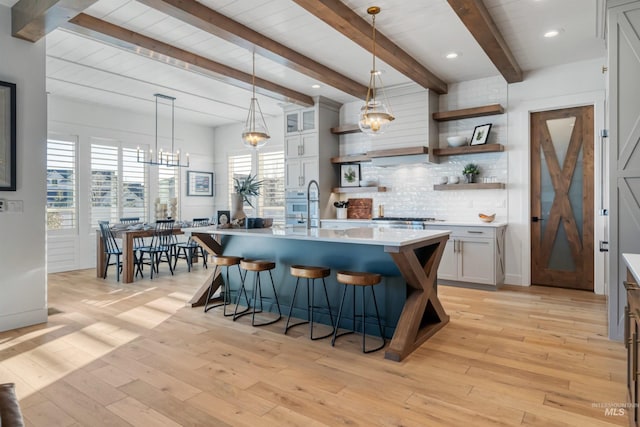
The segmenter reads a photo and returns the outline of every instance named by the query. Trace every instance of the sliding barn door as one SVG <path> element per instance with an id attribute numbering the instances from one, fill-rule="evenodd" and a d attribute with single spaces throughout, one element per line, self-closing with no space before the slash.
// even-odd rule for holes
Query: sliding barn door
<path id="1" fill-rule="evenodd" d="M 531 234 L 532 248 L 531 252 L 532 284 L 587 290 L 594 290 L 594 207 L 594 174 L 593 162 L 594 130 L 593 105 L 531 114 Z"/>

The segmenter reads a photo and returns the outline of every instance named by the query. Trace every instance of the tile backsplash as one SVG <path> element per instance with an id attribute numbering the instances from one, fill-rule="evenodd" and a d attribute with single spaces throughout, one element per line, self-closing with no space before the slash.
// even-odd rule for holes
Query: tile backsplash
<path id="1" fill-rule="evenodd" d="M 479 165 L 481 173 L 478 177 L 494 177 L 497 182 L 507 182 L 507 163 L 506 152 L 469 155 L 453 156 L 449 158 L 443 158 L 440 164 L 401 166 L 383 168 L 373 166 L 369 163 L 361 163 L 361 179 L 375 181 L 380 186 L 387 187 L 387 192 L 379 193 L 351 193 L 343 195 L 344 199 L 351 198 L 368 197 L 373 199 L 373 212 L 375 217 L 378 205 L 383 205 L 385 216 L 389 217 L 394 216 L 434 217 L 440 219 L 466 221 L 477 221 L 477 216 L 480 212 L 488 214 L 495 213 L 498 220 L 505 220 L 507 216 L 507 190 L 476 190 L 434 191 L 434 185 L 439 184 L 440 177 L 460 176 L 460 182 L 464 182 L 462 170 L 466 164 L 472 162 Z M 457 184 L 446 184 L 453 186 Z"/>

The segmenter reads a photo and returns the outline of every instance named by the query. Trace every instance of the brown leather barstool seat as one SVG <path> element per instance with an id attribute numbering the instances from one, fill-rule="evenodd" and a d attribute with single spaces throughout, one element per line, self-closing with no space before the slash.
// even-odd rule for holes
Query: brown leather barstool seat
<path id="1" fill-rule="evenodd" d="M 207 298 L 205 302 L 204 311 L 206 312 L 211 309 L 216 307 L 223 306 L 223 316 L 231 316 L 235 313 L 227 313 L 226 308 L 231 302 L 231 291 L 229 277 L 229 268 L 235 265 L 238 266 L 238 271 L 241 283 L 243 279 L 242 272 L 240 268 L 240 263 L 243 258 L 238 256 L 227 256 L 219 255 L 213 257 L 211 261 L 215 265 L 212 283 L 208 291 Z M 223 298 L 222 304 L 218 302 L 219 300 L 215 298 L 212 300 L 214 284 L 218 269 L 222 270 L 224 266 L 226 270 L 226 279 L 222 286 L 221 294 Z M 241 294 L 239 293 L 235 303 L 238 304 L 240 300 Z M 247 295 L 245 290 L 244 295 L 248 306 L 249 304 Z"/>
<path id="2" fill-rule="evenodd" d="M 334 334 L 335 327 L 329 301 L 326 285 L 324 278 L 330 275 L 330 269 L 325 267 L 297 265 L 290 266 L 290 274 L 296 278 L 296 283 L 284 332 L 286 334 L 289 329 L 295 326 L 309 323 L 310 327 L 310 339 L 315 340 L 325 338 Z M 292 313 L 299 284 L 300 278 L 306 279 L 307 289 L 307 320 L 290 325 L 289 324 Z M 324 309 L 328 311 L 330 321 L 332 329 L 329 333 L 318 337 L 313 337 L 314 315 L 315 309 Z M 327 306 L 325 307 L 316 306 L 314 301 L 315 289 L 315 279 L 322 279 L 323 288 Z"/>
<path id="3" fill-rule="evenodd" d="M 381 349 L 385 346 L 386 342 L 379 314 L 375 295 L 374 286 L 381 282 L 381 274 L 362 272 L 339 271 L 336 275 L 337 281 L 343 284 L 344 288 L 331 345 L 334 346 L 337 337 L 356 332 L 356 317 L 362 317 L 362 349 L 364 353 L 370 353 Z M 382 344 L 376 348 L 366 349 L 366 321 L 365 298 L 365 288 L 370 288 L 373 301 Z M 346 294 L 349 287 L 353 289 L 352 297 L 353 299 L 353 326 L 352 330 L 338 334 L 338 328 L 341 319 L 344 302 L 346 298 Z M 356 287 L 362 288 L 362 313 L 359 315 L 356 314 Z"/>
<path id="4" fill-rule="evenodd" d="M 233 321 L 246 314 L 252 313 L 252 326 L 262 326 L 274 323 L 281 319 L 282 314 L 278 300 L 277 293 L 271 272 L 276 266 L 275 262 L 266 260 L 258 260 L 242 259 L 240 262 L 240 268 L 246 271 L 243 278 L 239 296 L 244 291 L 246 296 L 246 279 L 249 271 L 254 272 L 254 283 L 251 302 L 245 311 L 238 313 L 237 311 L 238 305 L 235 306 Z M 270 298 L 263 296 L 260 273 L 268 271 L 271 281 L 273 293 L 273 298 L 277 307 L 278 317 L 272 320 L 260 323 L 255 323 L 255 314 L 263 312 L 263 299 Z M 261 307 L 257 310 L 258 302 Z M 252 308 L 251 312 L 248 308 Z"/>

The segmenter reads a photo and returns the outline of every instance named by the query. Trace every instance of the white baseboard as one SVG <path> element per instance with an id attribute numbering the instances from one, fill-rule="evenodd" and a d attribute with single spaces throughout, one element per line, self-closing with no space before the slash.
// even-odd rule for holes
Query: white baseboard
<path id="1" fill-rule="evenodd" d="M 523 283 L 521 275 L 511 274 L 506 274 L 505 277 L 505 284 L 510 285 L 521 286 L 525 287 L 530 286 L 529 284 L 525 283 Z"/>
<path id="2" fill-rule="evenodd" d="M 41 309 L 18 313 L 2 316 L 0 316 L 0 332 L 11 330 L 24 327 L 47 322 L 48 312 L 46 308 Z"/>

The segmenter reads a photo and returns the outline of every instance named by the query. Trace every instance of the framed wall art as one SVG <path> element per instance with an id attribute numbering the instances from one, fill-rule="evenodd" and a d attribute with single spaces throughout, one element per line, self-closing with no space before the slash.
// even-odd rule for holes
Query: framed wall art
<path id="1" fill-rule="evenodd" d="M 341 167 L 341 187 L 355 187 L 359 186 L 360 174 L 360 164 L 342 164 Z"/>
<path id="2" fill-rule="evenodd" d="M 210 172 L 187 171 L 187 196 L 201 196 L 210 197 L 214 196 L 214 174 Z"/>
<path id="3" fill-rule="evenodd" d="M 16 110 L 16 84 L 0 81 L 0 191 L 16 191 Z"/>
<path id="4" fill-rule="evenodd" d="M 470 144 L 471 146 L 476 145 L 481 145 L 487 142 L 490 130 L 491 130 L 492 124 L 486 124 L 480 125 L 475 127 L 472 138 Z"/>

